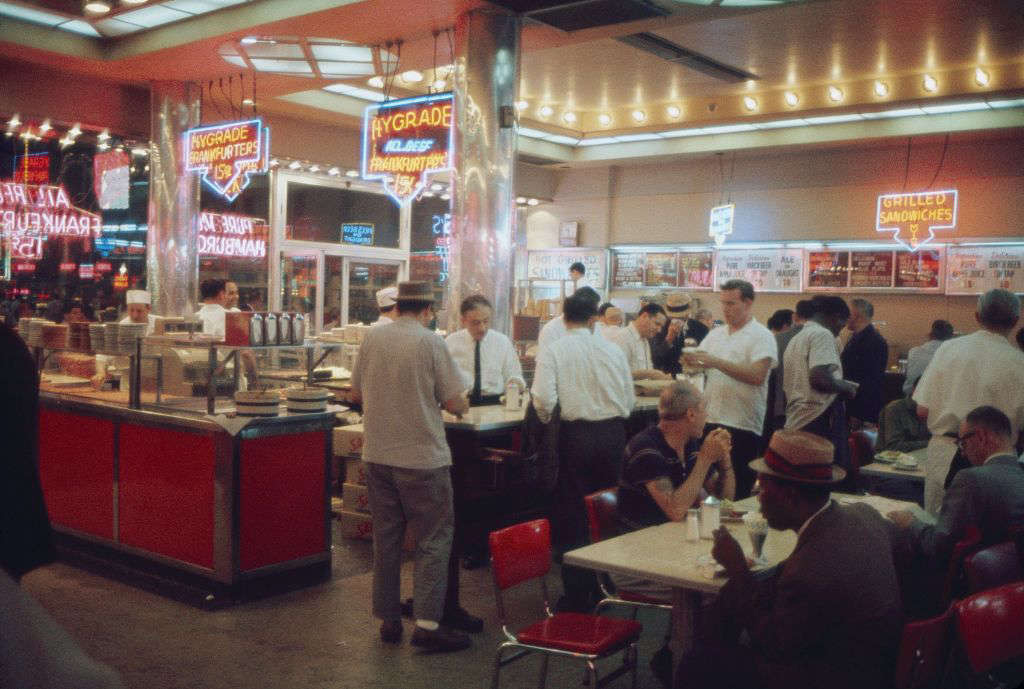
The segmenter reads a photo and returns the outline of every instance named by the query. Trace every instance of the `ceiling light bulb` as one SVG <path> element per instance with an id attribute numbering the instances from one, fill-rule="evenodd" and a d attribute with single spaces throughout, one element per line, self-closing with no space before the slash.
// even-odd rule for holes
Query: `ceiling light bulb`
<path id="1" fill-rule="evenodd" d="M 6 130 L 8 131 L 5 131 L 5 137 L 12 137 L 14 132 L 10 130 Z"/>
<path id="2" fill-rule="evenodd" d="M 109 144 L 104 142 L 100 142 L 97 147 L 99 151 L 104 151 L 109 150 L 110 146 Z"/>
<path id="3" fill-rule="evenodd" d="M 517 204 L 523 205 L 527 203 L 527 199 L 521 196 L 516 199 Z"/>
<path id="4" fill-rule="evenodd" d="M 109 129 L 104 129 L 101 133 L 97 135 L 97 140 L 103 142 L 110 139 Z"/>
<path id="5" fill-rule="evenodd" d="M 873 88 L 874 92 L 877 97 L 882 98 L 887 96 L 889 92 L 889 87 L 887 83 L 880 80 L 875 80 Z"/>
<path id="6" fill-rule="evenodd" d="M 370 78 L 367 83 L 372 87 L 377 88 L 383 88 L 385 83 L 383 77 L 378 75 Z"/>
<path id="7" fill-rule="evenodd" d="M 79 123 L 75 123 L 71 129 L 67 131 L 67 136 L 72 139 L 77 138 L 81 133 L 81 131 Z"/>
<path id="8" fill-rule="evenodd" d="M 14 128 L 20 126 L 21 122 L 17 113 L 10 118 L 7 124 L 8 128 Z"/>
<path id="9" fill-rule="evenodd" d="M 682 112 L 680 107 L 676 105 L 669 105 L 666 109 L 666 113 L 670 119 L 677 119 L 681 116 Z"/>
<path id="10" fill-rule="evenodd" d="M 446 80 L 442 79 L 438 79 L 433 82 L 432 86 L 433 90 L 438 91 L 444 90 L 446 88 L 447 84 Z"/>
<path id="11" fill-rule="evenodd" d="M 843 100 L 844 94 L 843 89 L 833 85 L 828 87 L 828 96 L 830 100 L 837 103 Z"/>
<path id="12" fill-rule="evenodd" d="M 65 148 L 71 144 L 72 140 L 66 137 L 59 139 L 59 143 L 61 147 L 61 148 Z"/>
<path id="13" fill-rule="evenodd" d="M 121 0 L 121 4 L 130 6 L 144 4 L 148 0 Z"/>
<path id="14" fill-rule="evenodd" d="M 554 111 L 552 107 L 548 105 L 544 105 L 539 109 L 539 113 L 541 116 L 546 118 L 551 116 Z"/>
<path id="15" fill-rule="evenodd" d="M 451 198 L 450 194 L 446 193 L 444 193 L 439 197 L 443 200 L 447 201 Z"/>
<path id="16" fill-rule="evenodd" d="M 632 117 L 635 122 L 640 123 L 644 122 L 646 120 L 647 116 L 645 111 L 638 109 L 633 111 L 632 112 Z"/>
<path id="17" fill-rule="evenodd" d="M 577 120 L 577 115 L 573 112 L 565 112 L 562 117 L 563 121 L 567 124 L 574 124 Z"/>
<path id="18" fill-rule="evenodd" d="M 359 173 L 357 170 L 351 169 L 346 172 L 346 176 L 352 178 L 359 177 Z"/>
<path id="19" fill-rule="evenodd" d="M 421 197 L 430 198 L 432 198 L 436 195 L 432 192 L 428 191 L 424 191 L 423 193 L 422 191 Z"/>
<path id="20" fill-rule="evenodd" d="M 328 169 L 327 173 L 332 176 L 336 176 L 340 174 L 340 170 L 339 168 L 335 166 Z"/>
<path id="21" fill-rule="evenodd" d="M 105 0 L 87 0 L 83 7 L 85 12 L 91 14 L 107 14 L 111 9 L 111 5 Z"/>
<path id="22" fill-rule="evenodd" d="M 148 150 L 145 148 L 139 147 L 135 147 L 131 149 L 131 154 L 135 156 L 144 156 L 148 155 Z"/>
<path id="23" fill-rule="evenodd" d="M 424 77 L 422 73 L 416 70 L 409 70 L 402 73 L 400 78 L 405 82 L 410 84 L 419 83 L 423 81 Z"/>
<path id="24" fill-rule="evenodd" d="M 981 67 L 977 67 L 975 71 L 975 81 L 977 85 L 983 87 L 988 85 L 990 81 L 990 76 L 988 72 Z"/>
<path id="25" fill-rule="evenodd" d="M 535 198 L 531 198 L 527 200 L 527 205 L 531 206 L 535 206 L 539 204 L 539 200 Z"/>
<path id="26" fill-rule="evenodd" d="M 516 109 L 520 111 L 526 110 L 529 106 L 529 102 L 525 100 L 520 100 L 515 103 Z"/>
<path id="27" fill-rule="evenodd" d="M 746 110 L 752 112 L 756 111 L 758 107 L 758 102 L 754 97 L 750 96 L 745 96 L 743 99 L 743 103 Z"/>
<path id="28" fill-rule="evenodd" d="M 598 115 L 598 120 L 600 125 L 606 127 L 610 125 L 612 121 L 612 117 L 606 113 L 602 113 Z"/>
<path id="29" fill-rule="evenodd" d="M 444 189 L 444 185 L 440 183 L 435 183 L 430 184 L 430 190 L 435 192 L 440 191 Z"/>
<path id="30" fill-rule="evenodd" d="M 796 107 L 799 102 L 799 95 L 792 91 L 788 91 L 784 93 L 784 99 L 786 104 L 790 107 Z"/>
<path id="31" fill-rule="evenodd" d="M 313 173 L 319 172 L 320 168 L 318 165 L 314 164 L 314 165 L 310 166 L 309 171 Z"/>
<path id="32" fill-rule="evenodd" d="M 45 133 L 51 130 L 52 126 L 49 119 L 47 119 L 40 125 L 39 130 L 40 132 Z"/>
<path id="33" fill-rule="evenodd" d="M 938 87 L 938 82 L 931 74 L 927 74 L 923 76 L 922 85 L 925 91 L 930 92 L 935 92 Z"/>
<path id="34" fill-rule="evenodd" d="M 252 98 L 244 98 L 242 101 L 242 105 L 245 106 L 252 106 L 256 103 L 255 102 Z"/>
<path id="35" fill-rule="evenodd" d="M 280 164 L 278 160 L 279 159 L 273 158 L 269 160 L 269 166 L 272 167 L 276 167 Z"/>
<path id="36" fill-rule="evenodd" d="M 294 170 L 301 168 L 301 164 L 297 161 L 293 161 L 287 166 L 291 169 Z"/>

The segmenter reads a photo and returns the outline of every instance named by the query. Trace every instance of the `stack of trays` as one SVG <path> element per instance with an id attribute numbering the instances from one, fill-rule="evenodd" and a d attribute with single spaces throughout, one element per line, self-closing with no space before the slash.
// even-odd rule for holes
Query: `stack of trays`
<path id="1" fill-rule="evenodd" d="M 84 322 L 69 323 L 69 329 L 68 348 L 77 351 L 89 351 L 89 333 L 88 328 L 89 324 Z"/>
<path id="2" fill-rule="evenodd" d="M 119 354 L 130 355 L 136 353 L 136 340 L 141 337 L 145 336 L 147 325 L 146 323 L 121 323 L 119 325 L 117 338 Z"/>
<path id="3" fill-rule="evenodd" d="M 117 322 L 113 322 L 105 324 L 104 339 L 104 349 L 107 354 L 118 354 L 118 331 L 120 326 Z"/>
<path id="4" fill-rule="evenodd" d="M 50 349 L 66 349 L 68 344 L 68 325 L 61 324 L 48 323 L 42 326 L 41 342 L 43 347 Z"/>
<path id="5" fill-rule="evenodd" d="M 287 410 L 292 413 L 321 413 L 326 411 L 329 394 L 326 389 L 318 388 L 291 388 L 286 391 L 286 400 Z"/>
<path id="6" fill-rule="evenodd" d="M 30 347 L 42 347 L 42 328 L 48 321 L 41 318 L 22 318 L 19 322 L 19 328 L 26 345 Z"/>
<path id="7" fill-rule="evenodd" d="M 237 415 L 253 417 L 274 417 L 279 414 L 280 396 L 276 391 L 236 391 L 234 397 Z"/>
<path id="8" fill-rule="evenodd" d="M 88 332 L 90 348 L 93 352 L 98 353 L 105 351 L 106 344 L 105 341 L 105 325 L 102 323 L 90 323 L 88 326 Z"/>

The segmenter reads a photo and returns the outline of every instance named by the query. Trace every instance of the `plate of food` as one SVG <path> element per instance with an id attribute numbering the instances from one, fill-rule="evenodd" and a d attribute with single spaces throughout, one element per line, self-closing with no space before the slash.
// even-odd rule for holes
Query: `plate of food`
<path id="1" fill-rule="evenodd" d="M 728 522 L 739 523 L 743 521 L 743 518 L 747 511 L 742 509 L 738 509 L 733 501 L 724 498 L 721 502 L 720 518 L 722 522 Z"/>
<path id="2" fill-rule="evenodd" d="M 875 461 L 888 464 L 893 464 L 898 460 L 903 453 L 893 450 L 886 450 L 875 454 L 874 457 Z"/>
<path id="3" fill-rule="evenodd" d="M 906 471 L 915 471 L 918 467 L 918 462 L 916 458 L 911 455 L 903 453 L 895 462 L 893 466 L 894 469 Z"/>

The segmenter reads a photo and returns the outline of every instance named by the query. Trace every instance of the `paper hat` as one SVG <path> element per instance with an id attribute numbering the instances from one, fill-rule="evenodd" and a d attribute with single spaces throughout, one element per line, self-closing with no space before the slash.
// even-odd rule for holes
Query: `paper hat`
<path id="1" fill-rule="evenodd" d="M 393 307 L 396 303 L 396 298 L 399 290 L 394 286 L 390 286 L 377 291 L 376 294 L 376 299 L 378 307 L 383 309 Z"/>
<path id="2" fill-rule="evenodd" d="M 151 297 L 147 290 L 128 290 L 126 294 L 126 304 L 140 304 L 151 305 Z"/>

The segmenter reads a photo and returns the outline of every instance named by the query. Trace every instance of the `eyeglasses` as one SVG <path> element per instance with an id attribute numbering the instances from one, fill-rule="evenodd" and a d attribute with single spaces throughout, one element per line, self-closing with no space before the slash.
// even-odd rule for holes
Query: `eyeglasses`
<path id="1" fill-rule="evenodd" d="M 968 440 L 972 437 L 977 434 L 977 431 L 970 431 L 962 436 L 958 436 L 956 442 L 959 447 L 964 447 Z"/>

